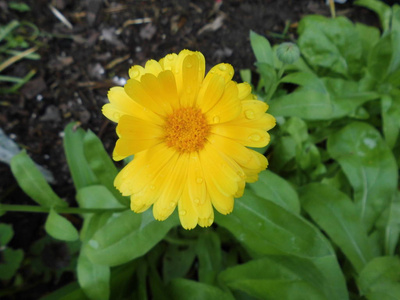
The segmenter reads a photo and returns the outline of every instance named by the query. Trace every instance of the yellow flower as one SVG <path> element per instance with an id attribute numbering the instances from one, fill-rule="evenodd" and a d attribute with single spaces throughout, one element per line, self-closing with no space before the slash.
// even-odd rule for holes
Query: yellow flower
<path id="1" fill-rule="evenodd" d="M 134 154 L 134 159 L 118 174 L 114 183 L 123 195 L 131 196 L 131 209 L 136 212 L 143 212 L 153 205 L 153 214 L 156 220 L 166 220 L 178 206 L 180 222 L 185 229 L 192 229 L 198 224 L 203 227 L 211 226 L 214 219 L 213 207 L 222 214 L 229 214 L 233 210 L 234 198 L 242 196 L 246 182 L 255 182 L 258 178 L 258 173 L 266 168 L 268 164 L 266 157 L 246 147 L 264 147 L 269 143 L 270 137 L 267 131 L 275 126 L 275 118 L 266 113 L 268 106 L 253 95 L 249 84 L 232 82 L 234 72 L 231 65 L 222 63 L 215 66 L 205 76 L 205 59 L 201 53 L 184 50 L 177 54 L 169 54 L 159 61 L 149 60 L 144 68 L 135 64 L 129 71 L 130 78 L 124 87 L 112 87 L 108 94 L 110 103 L 104 105 L 103 114 L 111 120 L 118 123 L 116 130 L 119 138 L 116 143 L 113 155 L 114 160 L 120 160 Z"/>

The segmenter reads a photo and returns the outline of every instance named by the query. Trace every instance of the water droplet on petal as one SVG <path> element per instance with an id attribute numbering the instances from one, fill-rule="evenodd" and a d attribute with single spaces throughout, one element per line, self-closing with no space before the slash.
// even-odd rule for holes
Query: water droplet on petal
<path id="1" fill-rule="evenodd" d="M 198 183 L 199 184 L 203 183 L 203 178 L 199 177 L 196 179 L 197 184 Z"/>
<path id="2" fill-rule="evenodd" d="M 150 185 L 150 189 L 153 190 L 155 190 L 155 186 L 154 185 Z"/>
<path id="3" fill-rule="evenodd" d="M 184 216 L 187 214 L 186 210 L 181 209 L 180 211 L 179 209 L 179 215 Z"/>
<path id="4" fill-rule="evenodd" d="M 213 119 L 214 124 L 215 123 L 219 123 L 220 121 L 220 120 L 219 116 L 214 116 Z"/>
<path id="5" fill-rule="evenodd" d="M 113 118 L 115 119 L 119 119 L 120 117 L 120 113 L 116 112 L 113 114 Z"/>
<path id="6" fill-rule="evenodd" d="M 255 118 L 255 114 L 253 110 L 248 109 L 248 111 L 247 109 L 244 113 L 246 118 L 250 120 L 254 119 Z"/>
<path id="7" fill-rule="evenodd" d="M 213 222 L 213 218 L 209 218 L 208 221 L 208 225 L 211 225 Z"/>
<path id="8" fill-rule="evenodd" d="M 249 139 L 252 141 L 257 142 L 261 140 L 261 136 L 258 134 L 253 134 L 249 136 Z"/>
<path id="9" fill-rule="evenodd" d="M 200 199 L 199 198 L 195 198 L 194 201 L 195 204 L 200 204 Z"/>
<path id="10" fill-rule="evenodd" d="M 173 201 L 172 200 L 169 204 L 170 207 L 172 208 L 176 206 L 176 203 Z"/>
<path id="11" fill-rule="evenodd" d="M 132 73 L 132 78 L 137 78 L 140 74 L 141 73 L 137 70 L 133 70 Z"/>
<path id="12" fill-rule="evenodd" d="M 226 65 L 223 64 L 219 66 L 219 70 L 222 71 L 226 71 L 227 69 Z"/>
<path id="13" fill-rule="evenodd" d="M 191 68 L 193 65 L 191 63 L 187 63 L 186 66 L 186 68 Z"/>

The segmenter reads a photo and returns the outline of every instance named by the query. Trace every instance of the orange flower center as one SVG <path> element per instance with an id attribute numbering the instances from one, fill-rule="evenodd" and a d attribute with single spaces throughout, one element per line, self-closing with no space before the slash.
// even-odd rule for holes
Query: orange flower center
<path id="1" fill-rule="evenodd" d="M 199 109 L 188 107 L 186 108 L 180 108 L 176 110 L 170 115 L 167 117 L 165 126 L 166 136 L 166 144 L 171 147 L 182 153 L 187 152 L 192 152 L 200 150 L 203 148 L 209 133 L 209 126 L 206 121 L 205 117 Z"/>

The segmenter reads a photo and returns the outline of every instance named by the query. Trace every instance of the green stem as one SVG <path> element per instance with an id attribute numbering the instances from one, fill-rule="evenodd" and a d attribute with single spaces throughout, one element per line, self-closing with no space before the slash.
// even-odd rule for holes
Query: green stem
<path id="1" fill-rule="evenodd" d="M 59 213 L 64 214 L 62 213 L 69 214 L 80 214 L 91 213 L 112 212 L 120 212 L 126 210 L 126 208 L 102 209 L 104 208 L 89 208 L 67 207 L 55 207 L 51 208 L 39 206 L 21 205 L 0 204 L 0 211 L 11 212 L 18 212 L 41 213 L 49 213 L 51 209 L 52 209 Z"/>
<path id="2" fill-rule="evenodd" d="M 280 79 L 281 79 L 285 69 L 285 63 L 282 63 L 282 65 L 278 73 L 278 75 L 276 83 L 272 86 L 267 95 L 266 100 L 267 101 L 269 101 L 272 97 L 280 83 Z"/>

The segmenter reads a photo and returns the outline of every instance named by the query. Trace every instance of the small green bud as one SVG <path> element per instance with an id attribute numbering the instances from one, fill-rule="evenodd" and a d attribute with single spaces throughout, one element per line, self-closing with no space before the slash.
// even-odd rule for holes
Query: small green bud
<path id="1" fill-rule="evenodd" d="M 277 56 L 280 61 L 286 64 L 292 64 L 296 62 L 299 59 L 300 55 L 300 51 L 296 44 L 289 42 L 285 42 L 278 46 L 277 50 L 276 51 Z"/>

